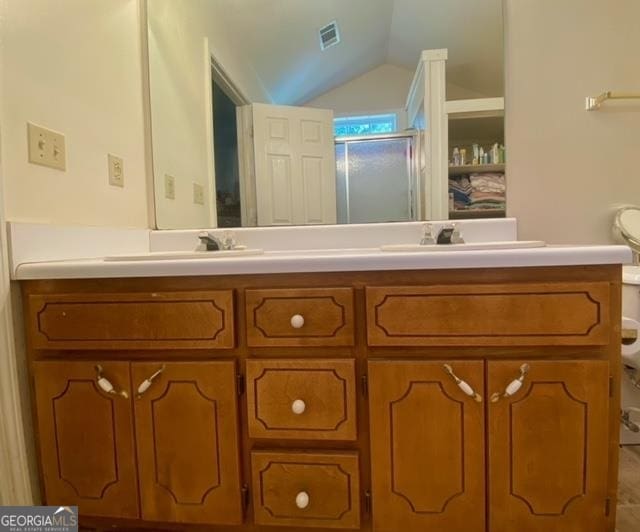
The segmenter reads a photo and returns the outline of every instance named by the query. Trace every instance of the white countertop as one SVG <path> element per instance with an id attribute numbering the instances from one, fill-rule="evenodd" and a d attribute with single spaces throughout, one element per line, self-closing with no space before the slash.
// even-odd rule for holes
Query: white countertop
<path id="1" fill-rule="evenodd" d="M 181 251 L 193 252 L 198 242 L 198 230 L 166 231 L 16 223 L 9 223 L 10 256 L 13 280 L 227 275 L 276 273 L 493 268 L 622 264 L 631 263 L 631 250 L 625 246 L 552 246 L 524 249 L 409 251 L 380 251 L 380 245 L 418 243 L 424 231 L 424 222 L 270 228 L 240 228 L 234 230 L 238 243 L 254 249 L 264 248 L 264 255 L 224 257 L 213 255 L 209 258 L 114 261 L 105 261 L 103 257 L 140 255 Z M 458 226 L 467 243 L 506 242 L 517 240 L 516 219 L 459 221 Z M 435 229 L 448 222 L 430 222 Z M 219 233 L 221 229 L 210 230 Z"/>
<path id="2" fill-rule="evenodd" d="M 127 261 L 105 261 L 101 259 L 80 259 L 26 263 L 17 266 L 14 275 L 16 280 L 39 279 L 58 279 L 189 276 L 278 273 L 395 270 L 486 268 L 618 264 L 630 262 L 631 256 L 630 250 L 625 246 L 549 246 L 544 248 L 504 250 L 417 252 L 385 252 L 375 249 L 306 250 L 298 252 L 290 251 L 267 251 L 262 255 L 238 257 L 199 259 Z"/>

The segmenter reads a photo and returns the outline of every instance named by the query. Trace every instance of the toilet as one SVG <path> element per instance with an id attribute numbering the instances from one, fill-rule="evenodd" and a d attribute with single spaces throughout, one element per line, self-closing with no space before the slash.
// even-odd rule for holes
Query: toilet
<path id="1" fill-rule="evenodd" d="M 621 390 L 621 445 L 640 445 L 640 266 L 623 266 L 623 277 L 622 300 L 623 304 L 622 317 L 623 342 L 621 347 L 623 368 Z"/>

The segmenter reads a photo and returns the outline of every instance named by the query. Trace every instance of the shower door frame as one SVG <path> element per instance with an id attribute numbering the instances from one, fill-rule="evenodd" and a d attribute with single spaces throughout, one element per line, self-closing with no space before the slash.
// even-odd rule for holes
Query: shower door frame
<path id="1" fill-rule="evenodd" d="M 413 129 L 409 129 L 401 132 L 379 134 L 335 137 L 335 145 L 341 144 L 345 144 L 345 183 L 346 211 L 347 215 L 346 224 L 351 224 L 350 214 L 349 185 L 348 148 L 349 144 L 354 144 L 373 141 L 380 141 L 398 139 L 411 139 L 412 155 L 408 161 L 409 187 L 408 205 L 409 209 L 410 217 L 409 221 L 416 221 L 422 219 L 423 205 L 421 176 L 420 167 L 421 142 L 420 131 Z"/>

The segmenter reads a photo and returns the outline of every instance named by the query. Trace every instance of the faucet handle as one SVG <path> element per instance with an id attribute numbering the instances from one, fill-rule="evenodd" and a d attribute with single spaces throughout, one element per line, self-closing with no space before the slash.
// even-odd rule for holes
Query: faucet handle
<path id="1" fill-rule="evenodd" d="M 460 232 L 458 224 L 454 223 L 455 224 L 452 224 L 453 231 L 451 235 L 451 243 L 454 244 L 464 244 L 465 242 Z"/>
<path id="2" fill-rule="evenodd" d="M 435 244 L 435 240 L 433 234 L 433 229 L 431 223 L 424 223 L 423 226 L 423 236 L 420 242 L 420 245 L 431 245 Z"/>
<path id="3" fill-rule="evenodd" d="M 236 241 L 235 234 L 232 230 L 227 230 L 223 232 L 222 241 L 222 249 L 227 250 L 233 250 L 236 246 Z"/>

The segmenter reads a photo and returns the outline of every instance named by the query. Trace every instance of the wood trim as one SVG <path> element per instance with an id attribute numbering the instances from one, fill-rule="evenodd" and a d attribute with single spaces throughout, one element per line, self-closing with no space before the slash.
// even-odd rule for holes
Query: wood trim
<path id="1" fill-rule="evenodd" d="M 20 376 L 14 328 L 9 265 L 5 232 L 0 230 L 0 354 L 0 416 L 0 487 L 0 505 L 31 505 L 35 503 L 35 487 L 31 485 L 30 466 L 31 459 L 25 437 L 25 423 L 22 398 L 26 393 L 27 384 Z M 4 219 L 0 219 L 0 226 L 5 227 Z M 2 188 L 0 183 L 0 203 L 2 199 Z"/>

